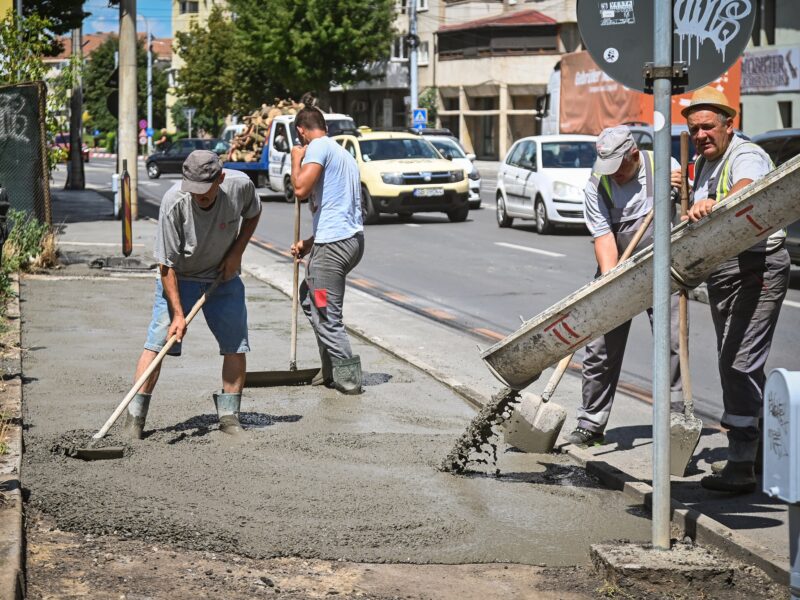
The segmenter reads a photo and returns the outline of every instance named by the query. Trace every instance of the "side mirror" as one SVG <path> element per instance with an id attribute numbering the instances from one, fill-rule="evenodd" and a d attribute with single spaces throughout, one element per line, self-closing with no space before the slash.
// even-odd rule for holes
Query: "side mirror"
<path id="1" fill-rule="evenodd" d="M 451 161 L 453 160 L 453 156 L 451 152 L 448 150 L 442 150 L 441 153 L 444 158 Z"/>
<path id="2" fill-rule="evenodd" d="M 471 161 L 477 160 L 476 159 L 476 154 L 472 153 L 468 153 L 467 155 L 466 153 L 466 158 Z"/>

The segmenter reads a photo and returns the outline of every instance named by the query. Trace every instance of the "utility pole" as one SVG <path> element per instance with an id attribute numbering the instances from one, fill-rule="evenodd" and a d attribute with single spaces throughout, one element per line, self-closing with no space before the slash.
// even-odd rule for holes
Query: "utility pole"
<path id="1" fill-rule="evenodd" d="M 147 127 L 149 131 L 153 126 L 152 105 L 152 41 L 148 18 L 142 17 L 145 23 L 146 30 L 147 50 Z M 152 135 L 147 135 L 147 150 L 148 154 L 152 154 L 153 150 L 153 144 Z"/>
<path id="2" fill-rule="evenodd" d="M 82 116 L 83 110 L 81 69 L 83 64 L 82 49 L 82 25 L 72 30 L 71 42 L 72 48 L 71 59 L 76 70 L 73 78 L 70 103 L 69 160 L 70 167 L 65 188 L 72 190 L 85 190 L 85 178 L 82 151 Z"/>
<path id="3" fill-rule="evenodd" d="M 408 46 L 410 51 L 409 60 L 410 84 L 410 107 L 412 114 L 415 109 L 419 108 L 418 103 L 418 51 L 419 39 L 417 33 L 417 4 L 418 0 L 407 0 L 407 4 L 409 15 L 409 25 Z"/>
<path id="4" fill-rule="evenodd" d="M 137 51 L 136 28 L 136 0 L 120 0 L 119 25 L 119 99 L 118 122 L 118 165 L 122 164 L 123 159 L 128 161 L 131 184 L 131 214 L 134 221 L 138 216 L 138 198 L 137 194 L 138 176 L 137 137 L 137 68 L 136 57 Z"/>

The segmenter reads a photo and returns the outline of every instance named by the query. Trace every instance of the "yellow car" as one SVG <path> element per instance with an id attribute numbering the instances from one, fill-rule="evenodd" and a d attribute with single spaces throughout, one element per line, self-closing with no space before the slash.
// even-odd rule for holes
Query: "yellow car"
<path id="1" fill-rule="evenodd" d="M 465 172 L 440 154 L 431 143 L 419 136 L 407 133 L 367 131 L 333 137 L 357 160 L 361 177 L 364 222 L 368 224 L 377 222 L 380 213 L 396 213 L 402 218 L 409 218 L 415 212 L 444 212 L 452 222 L 465 221 L 469 213 L 468 194 L 468 182 Z"/>

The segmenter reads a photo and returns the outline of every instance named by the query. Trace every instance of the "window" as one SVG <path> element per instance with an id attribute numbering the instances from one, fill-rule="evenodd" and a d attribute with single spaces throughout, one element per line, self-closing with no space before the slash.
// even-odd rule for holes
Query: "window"
<path id="1" fill-rule="evenodd" d="M 429 62 L 429 42 L 425 41 L 426 42 L 421 42 L 418 48 L 418 65 L 427 65 Z"/>
<path id="2" fill-rule="evenodd" d="M 286 126 L 282 123 L 277 123 L 275 133 L 273 144 L 274 149 L 280 152 L 284 152 L 288 151 L 288 137 L 286 131 Z"/>
<path id="3" fill-rule="evenodd" d="M 396 0 L 396 9 L 398 13 L 402 14 L 406 14 L 409 0 Z M 423 12 L 429 10 L 429 4 L 428 0 L 417 0 L 417 12 Z"/>
<path id="4" fill-rule="evenodd" d="M 524 142 L 516 144 L 512 151 L 508 156 L 506 163 L 511 166 L 519 166 L 519 162 L 522 155 L 523 148 L 526 144 Z"/>
<path id="5" fill-rule="evenodd" d="M 346 151 L 350 153 L 353 157 L 354 158 L 356 158 L 356 153 L 355 148 L 353 143 L 349 141 L 345 141 L 344 146 Z"/>
<path id="6" fill-rule="evenodd" d="M 199 0 L 181 0 L 179 3 L 180 14 L 184 14 L 191 13 L 195 14 L 199 12 Z"/>
<path id="7" fill-rule="evenodd" d="M 404 62 L 408 60 L 408 47 L 403 35 L 399 37 L 395 38 L 392 48 L 391 60 L 397 62 Z"/>
<path id="8" fill-rule="evenodd" d="M 781 123 L 782 128 L 792 128 L 792 101 L 778 101 L 778 107 Z"/>

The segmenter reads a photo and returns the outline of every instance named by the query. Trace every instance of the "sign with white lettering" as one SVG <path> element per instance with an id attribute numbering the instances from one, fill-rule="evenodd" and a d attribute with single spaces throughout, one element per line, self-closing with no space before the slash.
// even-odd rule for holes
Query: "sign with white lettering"
<path id="1" fill-rule="evenodd" d="M 713 82 L 735 62 L 747 46 L 757 13 L 755 0 L 673 0 L 673 62 L 684 62 L 688 69 L 688 83 L 682 90 L 688 92 Z M 581 35 L 592 58 L 611 78 L 634 90 L 647 91 L 643 71 L 646 63 L 652 63 L 654 55 L 654 19 L 653 0 L 577 0 L 577 19 Z"/>
<path id="2" fill-rule="evenodd" d="M 769 49 L 759 50 L 755 49 L 745 52 L 742 65 L 742 72 L 741 93 L 746 94 L 753 94 L 767 92 L 795 92 L 800 91 L 800 47 L 774 47 Z"/>

